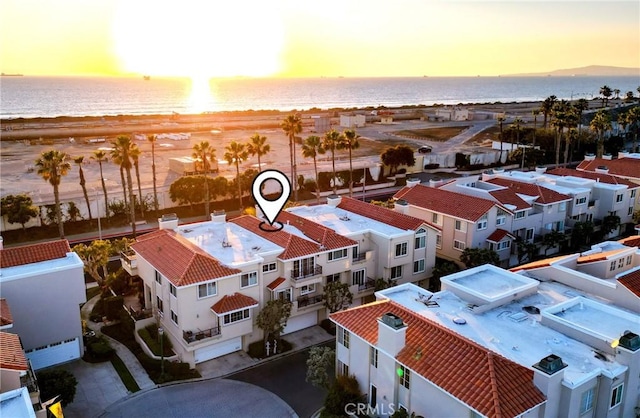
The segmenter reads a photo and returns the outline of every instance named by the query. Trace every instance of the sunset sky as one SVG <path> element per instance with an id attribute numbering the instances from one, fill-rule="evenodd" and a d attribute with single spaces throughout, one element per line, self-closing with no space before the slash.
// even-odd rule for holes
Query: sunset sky
<path id="1" fill-rule="evenodd" d="M 245 0 L 225 1 L 181 0 L 175 1 L 153 0 L 2 0 L 0 19 L 0 68 L 2 72 L 32 75 L 141 75 L 206 77 L 217 76 L 277 76 L 281 77 L 356 76 L 461 76 L 492 75 L 547 71 L 595 64 L 640 68 L 640 2 L 586 1 L 536 2 L 510 1 L 332 0 L 314 1 L 284 0 Z"/>

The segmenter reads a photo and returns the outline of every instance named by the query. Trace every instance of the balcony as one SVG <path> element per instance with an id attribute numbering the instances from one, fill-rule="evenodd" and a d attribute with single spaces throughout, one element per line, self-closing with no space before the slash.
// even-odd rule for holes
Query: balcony
<path id="1" fill-rule="evenodd" d="M 29 393 L 39 393 L 39 390 L 36 377 L 30 365 L 25 375 L 20 377 L 20 383 L 21 387 L 26 387 Z"/>
<path id="2" fill-rule="evenodd" d="M 137 258 L 136 254 L 133 250 L 129 249 L 129 250 L 121 252 L 120 255 L 121 264 L 124 270 L 128 272 L 132 276 L 138 276 L 137 269 Z"/>
<path id="3" fill-rule="evenodd" d="M 362 262 L 366 260 L 367 258 L 367 253 L 369 252 L 364 252 L 366 253 L 361 253 L 357 255 L 358 256 L 352 258 L 352 262 L 353 264 Z"/>
<path id="4" fill-rule="evenodd" d="M 302 296 L 297 299 L 297 301 L 298 309 L 306 307 L 320 303 L 324 300 L 324 296 L 322 295 L 316 295 L 312 296 Z"/>
<path id="5" fill-rule="evenodd" d="M 291 272 L 291 279 L 300 280 L 315 276 L 322 275 L 322 266 L 315 266 L 314 268 L 293 270 Z"/>
<path id="6" fill-rule="evenodd" d="M 220 327 L 216 327 L 205 330 L 199 331 L 183 331 L 183 337 L 184 341 L 190 344 L 194 342 L 213 337 L 220 335 L 221 331 L 220 332 Z"/>
<path id="7" fill-rule="evenodd" d="M 376 280 L 375 280 L 371 278 L 367 278 L 365 282 L 361 284 L 358 284 L 358 291 L 361 292 L 371 289 L 375 288 Z"/>

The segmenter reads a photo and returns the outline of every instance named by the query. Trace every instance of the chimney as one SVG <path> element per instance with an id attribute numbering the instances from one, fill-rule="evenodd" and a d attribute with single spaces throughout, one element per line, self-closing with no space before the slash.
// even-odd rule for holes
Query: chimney
<path id="1" fill-rule="evenodd" d="M 541 174 L 545 173 L 547 169 L 546 167 L 542 166 L 537 166 L 535 169 L 536 173 Z"/>
<path id="2" fill-rule="evenodd" d="M 586 161 L 593 161 L 595 159 L 595 155 L 593 154 L 585 154 L 584 159 Z"/>
<path id="3" fill-rule="evenodd" d="M 438 177 L 435 177 L 429 180 L 429 187 L 436 188 L 442 185 L 443 184 L 443 180 L 442 179 Z"/>
<path id="4" fill-rule="evenodd" d="M 176 214 L 174 213 L 169 213 L 171 214 L 166 214 L 162 215 L 162 217 L 158 219 L 159 227 L 159 229 L 176 229 L 178 226 L 178 218 Z"/>
<path id="5" fill-rule="evenodd" d="M 404 347 L 405 343 L 407 326 L 400 317 L 392 313 L 386 313 L 378 319 L 378 347 L 389 354 L 391 357 L 395 357 Z"/>
<path id="6" fill-rule="evenodd" d="M 603 154 L 602 159 L 605 160 L 612 160 L 612 155 L 610 154 Z"/>
<path id="7" fill-rule="evenodd" d="M 562 388 L 562 383 L 564 376 L 563 369 L 568 366 L 563 363 L 561 358 L 555 354 L 550 354 L 533 365 L 534 371 L 534 385 L 544 394 L 547 399 L 545 410 L 545 416 L 554 417 L 559 416 Z"/>
<path id="8" fill-rule="evenodd" d="M 418 178 L 407 178 L 406 181 L 406 186 L 410 188 L 415 186 L 421 183 L 421 180 Z"/>
<path id="9" fill-rule="evenodd" d="M 226 222 L 226 213 L 223 209 L 218 211 L 212 211 L 214 212 L 210 214 L 211 221 L 214 222 L 218 223 L 222 223 Z"/>
<path id="10" fill-rule="evenodd" d="M 630 152 L 622 151 L 621 150 L 618 154 L 618 159 L 625 158 L 629 156 L 630 154 Z"/>
<path id="11" fill-rule="evenodd" d="M 603 173 L 607 174 L 609 171 L 608 167 L 603 165 L 604 166 L 598 166 L 595 170 L 596 173 Z"/>
<path id="12" fill-rule="evenodd" d="M 394 210 L 405 215 L 408 214 L 408 209 L 409 209 L 408 205 L 406 201 L 402 199 L 400 199 L 394 202 Z"/>
<path id="13" fill-rule="evenodd" d="M 330 206 L 335 208 L 336 207 L 341 203 L 341 197 L 335 194 L 330 194 L 332 195 L 327 196 L 327 204 Z"/>
<path id="14" fill-rule="evenodd" d="M 0 250 L 4 249 L 3 248 L 3 238 L 4 237 L 0 236 Z"/>
<path id="15" fill-rule="evenodd" d="M 619 342 L 619 346 L 627 349 L 634 352 L 640 350 L 640 336 L 628 330 L 625 334 L 620 337 Z"/>

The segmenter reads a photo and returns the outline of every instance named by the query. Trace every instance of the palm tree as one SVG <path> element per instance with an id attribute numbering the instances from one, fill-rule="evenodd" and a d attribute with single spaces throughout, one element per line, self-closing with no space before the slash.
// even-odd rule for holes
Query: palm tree
<path id="1" fill-rule="evenodd" d="M 35 162 L 37 169 L 37 174 L 41 176 L 44 180 L 49 182 L 53 188 L 55 205 L 55 215 L 59 230 L 60 238 L 64 238 L 64 231 L 59 192 L 59 186 L 61 182 L 61 178 L 67 174 L 71 168 L 71 164 L 67 160 L 68 154 L 56 150 L 44 151 Z"/>
<path id="2" fill-rule="evenodd" d="M 566 144 L 564 152 L 564 166 L 566 167 L 568 163 L 569 154 L 569 150 L 571 145 L 578 137 L 578 133 L 576 128 L 572 126 L 570 126 L 566 137 Z"/>
<path id="3" fill-rule="evenodd" d="M 613 90 L 613 93 L 615 97 L 614 98 L 615 100 L 619 99 L 619 97 L 621 90 L 616 88 L 616 89 Z"/>
<path id="4" fill-rule="evenodd" d="M 224 155 L 224 159 L 230 164 L 235 164 L 237 173 L 236 180 L 237 185 L 238 189 L 239 205 L 239 209 L 242 210 L 243 206 L 242 199 L 242 191 L 240 177 L 239 164 L 245 161 L 248 157 L 248 153 L 245 149 L 245 144 L 240 143 L 236 141 L 232 141 L 229 145 L 225 147 L 226 151 Z"/>
<path id="5" fill-rule="evenodd" d="M 559 168 L 560 156 L 560 150 L 562 142 L 563 131 L 567 124 L 567 120 L 569 109 L 568 110 L 569 103 L 565 100 L 561 101 L 556 103 L 555 104 L 552 111 L 553 119 L 551 123 L 556 127 L 555 157 L 555 166 Z"/>
<path id="6" fill-rule="evenodd" d="M 215 160 L 215 149 L 211 147 L 210 143 L 207 141 L 202 141 L 193 146 L 193 158 L 201 161 L 204 180 L 205 194 L 204 198 L 205 216 L 210 216 L 210 194 L 208 178 L 208 174 L 210 167 L 210 161 Z"/>
<path id="7" fill-rule="evenodd" d="M 515 117 L 511 125 L 510 124 L 510 129 L 515 130 L 516 132 L 516 143 L 519 147 L 520 145 L 520 134 L 521 126 L 525 123 L 519 116 Z M 524 168 L 525 156 L 525 148 L 523 143 L 522 145 L 522 157 L 521 166 L 522 170 Z M 513 140 L 512 142 L 512 153 L 513 151 Z"/>
<path id="8" fill-rule="evenodd" d="M 605 85 L 601 87 L 599 91 L 600 95 L 602 95 L 602 101 L 603 107 L 607 107 L 608 102 L 609 98 L 612 94 L 612 90 L 609 86 Z"/>
<path id="9" fill-rule="evenodd" d="M 259 171 L 261 171 L 261 156 L 266 155 L 270 150 L 270 145 L 266 144 L 267 136 L 262 136 L 257 133 L 250 137 L 251 142 L 247 144 L 247 152 L 252 156 L 258 155 L 258 159 Z"/>
<path id="10" fill-rule="evenodd" d="M 141 153 L 139 147 L 135 144 L 133 144 L 131 150 L 130 154 L 132 159 L 135 170 L 137 182 L 138 193 L 140 205 L 141 217 L 144 218 L 144 210 L 143 197 L 141 189 L 140 175 L 139 166 L 139 160 Z"/>
<path id="11" fill-rule="evenodd" d="M 105 203 L 105 210 L 106 218 L 109 218 L 108 198 L 106 186 L 105 181 L 103 174 L 103 168 L 102 163 L 108 161 L 107 155 L 105 151 L 101 150 L 96 150 L 90 158 L 98 162 L 100 171 L 101 184 L 102 186 Z"/>
<path id="12" fill-rule="evenodd" d="M 130 137 L 125 135 L 119 135 L 112 144 L 114 149 L 112 152 L 113 160 L 119 161 L 120 167 L 126 174 L 126 182 L 128 190 L 129 200 L 129 212 L 133 238 L 137 237 L 136 236 L 135 204 L 135 200 L 133 192 L 133 184 L 131 174 L 132 163 L 131 159 L 132 159 L 131 155 L 135 146 L 132 142 Z"/>
<path id="13" fill-rule="evenodd" d="M 347 149 L 349 153 L 349 165 L 350 169 L 349 188 L 349 196 L 352 197 L 353 187 L 353 179 L 352 156 L 352 150 L 359 148 L 360 145 L 358 139 L 361 137 L 352 129 L 348 129 L 343 132 L 342 137 L 338 145 L 338 149 Z"/>
<path id="14" fill-rule="evenodd" d="M 300 117 L 295 114 L 290 114 L 281 122 L 281 127 L 289 139 L 291 170 L 291 185 L 297 185 L 297 172 L 295 148 L 296 135 L 302 132 L 302 122 Z M 298 187 L 294 186 L 294 201 L 298 201 Z"/>
<path id="15" fill-rule="evenodd" d="M 153 185 L 154 203 L 154 207 L 157 217 L 159 208 L 158 201 L 156 182 L 156 177 L 155 154 L 155 144 L 157 140 L 157 135 L 148 135 L 147 140 L 151 143 L 152 159 L 152 167 Z"/>
<path id="16" fill-rule="evenodd" d="M 609 113 L 601 108 L 595 115 L 590 124 L 590 129 L 596 132 L 598 138 L 596 155 L 598 158 L 602 158 L 604 147 L 604 134 L 606 131 L 611 129 L 611 121 Z"/>
<path id="17" fill-rule="evenodd" d="M 129 207 L 127 189 L 127 185 L 125 177 L 125 172 L 123 164 L 123 158 L 121 150 L 115 147 L 110 151 L 111 155 L 111 160 L 114 164 L 118 165 L 120 174 L 123 194 L 123 199 L 125 207 Z M 127 215 L 128 219 L 130 217 Z"/>
<path id="18" fill-rule="evenodd" d="M 503 146 L 503 124 L 505 120 L 506 119 L 504 115 L 500 115 L 496 118 L 499 124 L 500 140 L 500 155 L 499 160 L 500 164 L 502 164 Z"/>
<path id="19" fill-rule="evenodd" d="M 332 128 L 330 131 L 326 132 L 322 140 L 322 148 L 326 151 L 330 151 L 332 158 L 332 185 L 333 193 L 335 194 L 337 189 L 336 184 L 335 156 L 335 151 L 339 144 L 342 140 L 343 135 Z"/>
<path id="20" fill-rule="evenodd" d="M 633 143 L 632 152 L 636 152 L 637 144 L 638 130 L 639 126 L 638 125 L 640 121 L 640 106 L 637 106 L 630 109 L 626 112 L 627 118 L 627 123 L 630 129 L 633 133 Z"/>
<path id="21" fill-rule="evenodd" d="M 313 158 L 314 166 L 315 177 L 316 187 L 316 192 L 317 202 L 320 203 L 320 191 L 318 175 L 317 164 L 317 156 L 320 154 L 324 154 L 325 152 L 324 148 L 322 147 L 321 138 L 313 135 L 306 138 L 302 146 L 302 155 L 306 158 Z"/>
<path id="22" fill-rule="evenodd" d="M 537 117 L 540 115 L 541 111 L 539 108 L 537 108 L 532 111 L 533 118 L 534 116 L 533 136 L 532 145 L 532 149 L 536 148 L 535 147 L 536 134 L 537 126 Z"/>
<path id="23" fill-rule="evenodd" d="M 626 140 L 627 135 L 626 129 L 629 123 L 628 122 L 627 112 L 623 113 L 618 113 L 617 123 L 620 128 L 622 132 L 618 134 L 623 136 L 623 144 L 625 139 Z"/>
<path id="24" fill-rule="evenodd" d="M 542 102 L 541 107 L 541 112 L 542 112 L 544 116 L 543 129 L 547 129 L 548 125 L 547 124 L 548 117 L 551 113 L 554 105 L 557 100 L 557 98 L 555 95 L 551 95 Z"/>
<path id="25" fill-rule="evenodd" d="M 78 164 L 79 172 L 79 183 L 81 186 L 87 207 L 89 218 L 90 221 L 92 218 L 91 208 L 89 199 L 86 187 L 86 181 L 83 170 L 82 166 L 84 161 L 84 156 L 73 157 L 74 163 Z"/>

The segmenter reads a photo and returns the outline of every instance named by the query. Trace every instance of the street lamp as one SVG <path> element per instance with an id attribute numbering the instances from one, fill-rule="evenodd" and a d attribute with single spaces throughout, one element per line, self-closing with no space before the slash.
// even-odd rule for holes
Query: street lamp
<path id="1" fill-rule="evenodd" d="M 162 379 L 164 374 L 164 360 L 163 339 L 164 331 L 163 327 L 158 327 L 158 333 L 160 340 L 161 361 L 161 373 L 160 377 L 162 381 Z"/>

